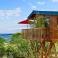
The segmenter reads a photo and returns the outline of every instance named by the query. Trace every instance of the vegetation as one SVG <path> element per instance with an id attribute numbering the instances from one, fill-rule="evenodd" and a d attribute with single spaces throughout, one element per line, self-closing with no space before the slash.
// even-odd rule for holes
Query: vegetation
<path id="1" fill-rule="evenodd" d="M 34 24 L 36 28 L 41 27 L 45 27 L 45 24 L 46 18 L 42 18 L 36 17 L 38 18 L 34 18 Z"/>
<path id="2" fill-rule="evenodd" d="M 21 33 L 15 33 L 17 34 L 13 34 L 10 39 L 11 40 L 7 42 L 4 38 L 0 38 L 0 58 L 40 58 L 40 56 L 43 50 L 42 51 L 43 48 L 41 46 L 39 41 L 35 40 L 31 41 L 29 40 L 23 39 Z M 37 22 L 35 23 L 35 27 L 45 27 L 45 23 L 44 25 L 45 21 L 45 18 L 39 18 L 41 19 L 37 18 L 36 17 Z M 45 42 L 46 44 L 45 45 L 45 49 L 44 47 L 45 50 L 45 54 L 47 51 L 48 46 L 49 47 L 50 42 Z M 58 43 L 55 43 L 56 50 L 57 51 L 58 53 Z M 52 48 L 52 51 L 55 52 L 54 49 L 55 51 L 55 49 Z M 44 33 L 43 30 L 42 33 Z M 35 18 L 34 17 L 34 19 L 35 19 Z"/>
<path id="3" fill-rule="evenodd" d="M 13 34 L 10 41 L 8 42 L 6 42 L 6 40 L 2 38 L 0 38 L 0 58 L 6 58 L 4 57 L 11 58 L 40 58 L 39 55 L 40 57 L 39 51 L 41 53 L 42 51 L 40 47 L 40 45 L 39 41 L 35 40 L 33 41 L 27 40 L 22 38 L 21 33 L 15 33 L 17 34 Z M 58 48 L 57 45 L 58 43 L 55 43 L 56 48 L 57 48 Z M 48 44 L 46 41 L 46 49 L 48 45 Z M 58 49 L 56 49 L 57 51 Z M 39 49 L 40 49 L 41 50 L 39 50 Z"/>
<path id="4" fill-rule="evenodd" d="M 0 40 L 0 57 L 3 58 L 1 57 L 6 57 L 13 58 L 11 57 L 16 58 L 34 58 L 33 51 L 32 52 L 30 41 L 25 40 L 27 39 L 22 39 L 22 37 L 20 33 L 15 33 L 17 34 L 13 34 L 10 41 L 8 42 L 6 42 L 6 40 L 2 38 Z"/>

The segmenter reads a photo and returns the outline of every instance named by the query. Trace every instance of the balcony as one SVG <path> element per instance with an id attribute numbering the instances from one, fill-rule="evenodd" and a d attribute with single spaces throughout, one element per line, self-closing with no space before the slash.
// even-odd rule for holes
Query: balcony
<path id="1" fill-rule="evenodd" d="M 22 37 L 26 39 L 35 40 L 40 40 L 49 38 L 48 33 L 48 32 L 47 28 L 34 28 L 32 29 L 24 29 L 22 30 L 22 34 L 23 36 Z"/>

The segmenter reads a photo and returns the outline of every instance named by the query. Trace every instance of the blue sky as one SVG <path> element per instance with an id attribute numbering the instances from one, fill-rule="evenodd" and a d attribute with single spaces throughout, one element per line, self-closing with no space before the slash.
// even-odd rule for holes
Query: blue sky
<path id="1" fill-rule="evenodd" d="M 26 19 L 33 10 L 41 10 L 54 11 L 58 11 L 58 0 L 0 0 L 0 33 L 13 33 L 20 32 L 20 29 L 25 28 L 26 28 L 26 25 L 19 25 L 17 24 L 18 22 L 23 20 Z"/>

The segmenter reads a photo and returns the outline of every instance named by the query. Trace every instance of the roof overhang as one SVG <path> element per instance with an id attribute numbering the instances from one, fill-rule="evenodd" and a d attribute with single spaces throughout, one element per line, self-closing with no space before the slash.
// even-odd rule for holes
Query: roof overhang
<path id="1" fill-rule="evenodd" d="M 37 14 L 40 15 L 49 15 L 54 16 L 58 16 L 58 11 L 41 11 L 33 10 L 32 13 L 28 16 L 28 20 L 30 18 L 32 18 L 32 16 Z"/>

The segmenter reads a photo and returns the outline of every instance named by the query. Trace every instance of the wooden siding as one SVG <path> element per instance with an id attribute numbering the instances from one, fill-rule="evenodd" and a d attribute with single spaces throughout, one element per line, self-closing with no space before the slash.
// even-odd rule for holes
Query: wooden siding
<path id="1" fill-rule="evenodd" d="M 35 40 L 39 40 L 46 39 L 48 38 L 47 35 L 48 34 L 46 30 L 48 29 L 45 28 L 35 28 L 31 29 L 23 29 L 22 33 L 23 37 L 23 38 L 33 40 L 31 39 Z"/>

